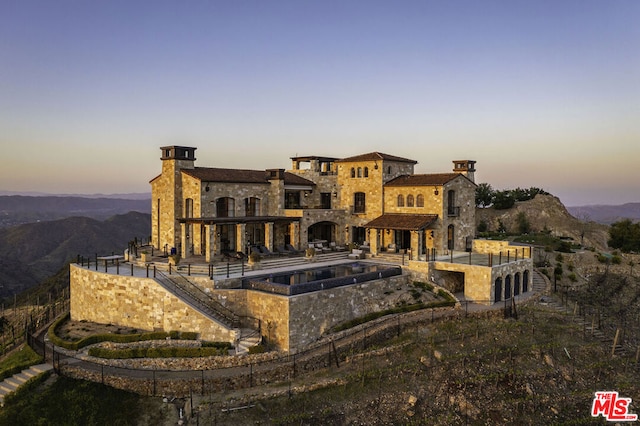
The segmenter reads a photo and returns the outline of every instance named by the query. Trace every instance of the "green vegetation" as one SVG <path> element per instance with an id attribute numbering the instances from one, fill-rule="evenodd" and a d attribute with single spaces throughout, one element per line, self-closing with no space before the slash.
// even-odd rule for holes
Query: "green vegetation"
<path id="1" fill-rule="evenodd" d="M 640 251 L 640 222 L 633 223 L 630 219 L 624 219 L 626 220 L 619 221 L 612 224 L 609 230 L 610 238 L 607 244 L 611 247 L 619 249 L 623 252 L 636 252 Z"/>
<path id="2" fill-rule="evenodd" d="M 32 381 L 28 382 L 16 392 L 5 399 L 5 405 L 0 412 L 0 426 L 9 425 L 116 425 L 138 425 L 142 415 L 140 404 L 142 398 L 138 395 L 99 384 L 61 377 L 49 386 L 36 388 L 41 382 L 47 379 L 47 374 Z M 159 410 L 147 410 L 155 416 L 152 420 L 147 417 L 147 424 L 161 424 L 165 413 Z"/>
<path id="3" fill-rule="evenodd" d="M 128 334 L 124 335 L 118 334 L 99 334 L 91 335 L 75 341 L 68 341 L 61 338 L 56 334 L 62 324 L 70 319 L 70 313 L 54 322 L 48 330 L 48 336 L 51 342 L 58 346 L 71 350 L 77 350 L 86 346 L 97 343 L 107 341 L 118 343 L 128 343 L 151 340 L 163 340 L 168 337 L 170 338 L 186 340 L 195 340 L 199 334 L 191 332 L 181 332 L 173 331 L 169 333 L 165 332 L 156 332 L 137 334 Z"/>
<path id="4" fill-rule="evenodd" d="M 21 348 L 5 357 L 0 362 L 0 381 L 4 379 L 20 372 L 24 369 L 42 362 L 43 358 L 32 350 L 28 345 L 23 345 Z"/>
<path id="5" fill-rule="evenodd" d="M 548 195 L 547 192 L 540 188 L 532 187 L 528 189 L 517 188 L 512 190 L 495 191 L 489 183 L 481 183 L 477 186 L 475 196 L 476 202 L 476 206 L 483 208 L 491 206 L 498 210 L 512 208 L 516 201 L 525 201 L 533 199 L 538 194 Z"/>
<path id="6" fill-rule="evenodd" d="M 152 358 L 171 358 L 175 357 L 190 358 L 227 355 L 232 344 L 227 344 L 225 348 L 217 347 L 159 347 L 157 348 L 149 347 L 110 349 L 95 347 L 90 348 L 88 354 L 91 356 L 108 359 Z"/>

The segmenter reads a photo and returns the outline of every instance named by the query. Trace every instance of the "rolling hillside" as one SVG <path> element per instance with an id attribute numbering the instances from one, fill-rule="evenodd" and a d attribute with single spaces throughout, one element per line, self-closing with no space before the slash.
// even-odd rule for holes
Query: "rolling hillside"
<path id="1" fill-rule="evenodd" d="M 120 253 L 126 249 L 128 242 L 137 237 L 148 237 L 150 230 L 150 215 L 137 212 L 130 212 L 126 214 L 113 216 L 106 220 L 101 221 L 85 217 L 71 217 L 59 220 L 33 223 L 0 229 L 0 298 L 12 296 L 38 284 L 59 271 L 67 262 L 76 258 L 78 254 L 85 255 Z"/>
<path id="2" fill-rule="evenodd" d="M 82 216 L 100 220 L 104 220 L 116 214 L 124 214 L 130 211 L 145 213 L 150 212 L 150 199 L 124 199 L 102 197 L 92 198 L 77 196 L 30 196 L 12 195 L 10 196 L 0 196 L 0 227 L 8 227 L 26 223 L 55 220 L 75 216 Z"/>

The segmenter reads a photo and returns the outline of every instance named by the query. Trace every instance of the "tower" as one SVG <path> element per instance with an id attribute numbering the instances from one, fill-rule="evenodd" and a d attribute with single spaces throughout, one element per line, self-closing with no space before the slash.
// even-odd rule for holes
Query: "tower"
<path id="1" fill-rule="evenodd" d="M 194 169 L 195 151 L 198 148 L 181 146 L 166 146 L 161 148 L 162 171 L 160 175 L 151 181 L 152 191 L 152 231 L 151 235 L 154 246 L 158 249 L 164 249 L 168 251 L 172 248 L 177 247 L 181 241 L 180 228 L 178 220 L 183 215 L 182 194 L 182 179 L 181 170 L 186 169 Z"/>
<path id="2" fill-rule="evenodd" d="M 453 160 L 454 166 L 453 172 L 461 174 L 465 176 L 470 180 L 475 183 L 474 173 L 475 171 L 475 165 L 476 161 L 472 160 Z"/>

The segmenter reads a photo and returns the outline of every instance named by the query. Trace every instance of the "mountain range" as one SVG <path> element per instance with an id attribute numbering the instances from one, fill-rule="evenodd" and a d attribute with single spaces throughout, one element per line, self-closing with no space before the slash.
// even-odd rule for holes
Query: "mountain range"
<path id="1" fill-rule="evenodd" d="M 77 255 L 90 256 L 111 254 L 113 252 L 120 254 L 127 248 L 129 242 L 135 238 L 148 240 L 151 226 L 149 213 L 130 212 L 122 215 L 116 215 L 102 221 L 92 218 L 75 216 L 57 220 L 24 224 L 0 229 L 0 298 L 10 297 L 32 287 L 36 286 L 65 267 L 66 263 L 77 258 Z"/>
<path id="2" fill-rule="evenodd" d="M 36 196 L 8 195 L 0 196 L 0 228 L 35 222 L 48 221 L 74 216 L 81 216 L 104 220 L 113 215 L 126 213 L 130 211 L 149 213 L 151 204 L 150 197 L 146 194 L 148 198 L 136 199 L 98 197 L 90 198 L 83 196 Z"/>
<path id="3" fill-rule="evenodd" d="M 633 221 L 640 220 L 640 203 L 628 203 L 620 205 L 592 205 L 567 207 L 568 211 L 575 217 L 584 221 L 593 221 L 598 223 L 609 224 L 624 219 L 629 219 Z"/>

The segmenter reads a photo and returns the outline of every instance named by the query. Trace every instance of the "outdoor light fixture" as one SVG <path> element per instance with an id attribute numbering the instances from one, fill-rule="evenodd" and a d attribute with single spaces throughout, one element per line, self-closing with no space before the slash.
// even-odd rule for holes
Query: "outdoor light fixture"
<path id="1" fill-rule="evenodd" d="M 439 193 L 438 189 L 436 188 L 435 187 L 434 194 L 436 195 L 440 194 Z"/>
<path id="2" fill-rule="evenodd" d="M 210 191 L 210 188 L 208 184 L 206 184 L 205 191 L 208 192 Z"/>

